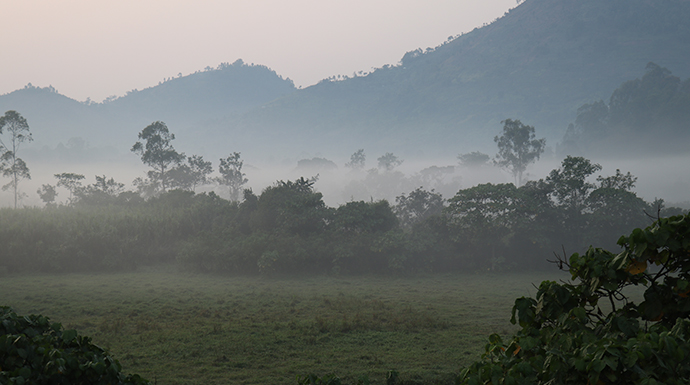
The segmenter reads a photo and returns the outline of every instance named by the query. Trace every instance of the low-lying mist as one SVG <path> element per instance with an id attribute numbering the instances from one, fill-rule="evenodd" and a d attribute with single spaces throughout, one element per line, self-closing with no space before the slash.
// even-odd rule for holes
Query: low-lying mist
<path id="1" fill-rule="evenodd" d="M 357 170 L 346 166 L 349 159 L 339 159 L 321 155 L 313 158 L 306 154 L 281 161 L 266 162 L 262 157 L 242 154 L 244 165 L 243 171 L 248 181 L 244 187 L 258 193 L 280 180 L 286 181 L 301 178 L 316 178 L 315 189 L 323 194 L 324 203 L 332 207 L 351 201 L 375 201 L 384 199 L 395 205 L 395 198 L 421 187 L 427 190 L 434 190 L 447 199 L 453 197 L 459 190 L 485 183 L 515 183 L 515 179 L 508 171 L 492 165 L 491 161 L 478 166 L 469 167 L 459 164 L 457 159 L 398 159 L 403 162 L 389 170 L 377 167 L 376 158 L 384 154 L 367 154 L 365 166 Z M 36 191 L 44 184 L 56 186 L 55 174 L 68 172 L 85 175 L 84 185 L 95 183 L 95 176 L 105 176 L 125 185 L 126 190 L 137 191 L 131 182 L 138 177 L 144 178 L 148 169 L 134 153 L 103 150 L 96 161 L 87 161 L 83 156 L 70 159 L 48 151 L 27 151 L 26 162 L 31 172 L 31 179 L 20 181 L 19 190 L 24 194 L 20 206 L 44 206 Z M 662 198 L 667 204 L 686 208 L 690 208 L 690 155 L 670 155 L 640 158 L 589 157 L 591 161 L 602 165 L 602 170 L 591 177 L 614 175 L 617 169 L 624 173 L 629 172 L 638 179 L 633 191 L 647 202 Z M 562 158 L 552 155 L 546 155 L 526 169 L 525 180 L 537 180 L 546 178 L 550 171 L 559 167 Z M 222 197 L 229 198 L 228 192 L 218 185 L 210 184 L 196 188 L 197 193 L 214 191 Z M 13 196 L 10 190 L 0 192 L 0 205 L 6 207 L 13 205 Z M 69 192 L 58 186 L 56 203 L 67 203 Z M 312 162 L 311 166 L 298 166 L 301 156 L 308 160 L 325 160 L 331 162 Z M 206 158 L 213 163 L 214 172 L 213 176 L 217 175 L 218 159 Z M 3 185 L 10 180 L 5 178 Z"/>

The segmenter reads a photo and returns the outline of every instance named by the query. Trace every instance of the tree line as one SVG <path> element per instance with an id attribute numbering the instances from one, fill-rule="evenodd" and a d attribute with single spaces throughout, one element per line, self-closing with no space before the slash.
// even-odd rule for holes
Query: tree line
<path id="1" fill-rule="evenodd" d="M 618 235 L 649 223 L 648 213 L 671 215 L 682 210 L 663 207 L 663 201 L 645 202 L 632 191 L 638 178 L 616 169 L 616 175 L 593 178 L 603 167 L 583 157 L 567 156 L 559 167 L 540 180 L 522 182 L 522 172 L 544 152 L 544 139 L 536 139 L 533 127 L 511 119 L 504 121 L 503 133 L 495 138 L 499 151 L 493 163 L 508 169 L 519 183 L 483 184 L 459 190 L 447 201 L 441 194 L 421 187 L 390 200 L 351 201 L 336 207 L 328 207 L 314 185 L 319 177 L 281 180 L 257 193 L 242 186 L 248 183 L 238 151 L 219 161 L 220 177 L 210 178 L 213 166 L 199 155 L 188 157 L 171 146 L 175 137 L 163 122 L 155 122 L 143 129 L 132 149 L 149 168 L 145 178 L 134 180 L 138 191 L 126 191 L 123 184 L 105 176 L 96 176 L 96 183 L 83 186 L 84 175 L 72 173 L 56 174 L 57 186 L 43 185 L 38 192 L 47 204 L 45 208 L 3 209 L 0 218 L 0 239 L 6 247 L 0 252 L 0 266 L 7 271 L 52 271 L 133 269 L 140 265 L 172 262 L 201 271 L 258 274 L 303 272 L 340 273 L 438 271 L 461 270 L 466 271 L 541 268 L 556 250 L 580 251 L 591 244 L 609 247 Z M 28 176 L 28 167 L 22 162 L 11 163 L 17 147 L 5 150 L 3 172 L 14 178 L 8 186 L 15 188 L 22 175 Z M 403 161 L 390 152 L 377 159 L 382 175 L 390 174 Z M 27 131 L 12 130 L 16 142 L 29 140 L 28 125 L 10 110 L 2 122 L 7 131 L 11 116 Z M 212 192 L 196 194 L 194 189 L 212 181 L 228 189 L 228 200 Z M 366 157 L 362 148 L 353 154 L 347 166 L 353 169 L 363 169 Z M 71 193 L 66 205 L 54 205 L 55 186 L 66 188 Z M 459 156 L 461 162 L 487 161 L 488 155 L 473 153 Z M 20 166 L 26 173 L 10 173 Z"/>
<path id="2" fill-rule="evenodd" d="M 138 266 L 172 262 L 200 272 L 222 272 L 234 274 L 321 273 L 401 273 L 423 271 L 475 271 L 543 268 L 556 250 L 579 251 L 590 245 L 608 246 L 623 232 L 650 223 L 645 213 L 673 214 L 681 209 L 663 207 L 663 201 L 646 202 L 632 192 L 636 177 L 618 171 L 612 176 L 599 176 L 595 184 L 587 179 L 601 167 L 584 158 L 568 157 L 544 179 L 528 182 L 518 188 L 513 184 L 483 184 L 460 190 L 447 201 L 438 193 L 420 188 L 398 196 L 394 205 L 387 201 L 351 201 L 336 207 L 328 207 L 314 187 L 315 180 L 302 178 L 292 181 L 279 181 L 257 194 L 245 188 L 242 201 L 226 200 L 213 193 L 199 193 L 174 189 L 146 199 L 128 191 L 99 201 L 79 200 L 72 205 L 51 206 L 43 208 L 1 209 L 0 222 L 0 267 L 9 272 L 36 271 L 97 271 L 134 269 Z"/>

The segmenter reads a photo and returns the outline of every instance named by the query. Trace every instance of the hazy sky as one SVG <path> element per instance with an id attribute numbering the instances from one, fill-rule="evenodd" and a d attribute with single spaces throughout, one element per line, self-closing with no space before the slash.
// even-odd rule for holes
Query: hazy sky
<path id="1" fill-rule="evenodd" d="M 192 0 L 1 0 L 0 8 L 0 95 L 31 84 L 42 87 L 52 85 L 61 93 L 81 101 L 89 97 L 94 101 L 155 85 L 164 78 L 185 75 L 222 62 L 233 62 L 239 58 L 246 62 L 266 65 L 284 77 L 289 77 L 298 86 L 306 87 L 332 75 L 350 75 L 356 71 L 366 71 L 388 64 L 396 64 L 407 50 L 438 46 L 450 36 L 466 32 L 493 20 L 517 4 L 514 0 Z"/>

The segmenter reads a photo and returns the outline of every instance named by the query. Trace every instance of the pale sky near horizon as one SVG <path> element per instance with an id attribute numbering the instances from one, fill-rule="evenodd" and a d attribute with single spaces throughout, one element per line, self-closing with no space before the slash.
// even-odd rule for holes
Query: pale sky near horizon
<path id="1" fill-rule="evenodd" d="M 397 64 L 406 51 L 437 46 L 451 36 L 470 31 L 501 16 L 517 4 L 514 0 L 196 0 L 2 0 L 0 10 L 0 96 L 30 84 L 41 87 L 52 85 L 62 94 L 81 101 L 88 97 L 98 102 L 111 95 L 123 96 L 128 90 L 152 87 L 165 78 L 188 74 L 224 62 L 231 63 L 240 58 L 245 62 L 268 66 L 284 77 L 292 79 L 296 86 L 306 87 L 332 75 L 350 75 L 357 71 L 369 71 L 387 64 Z"/>

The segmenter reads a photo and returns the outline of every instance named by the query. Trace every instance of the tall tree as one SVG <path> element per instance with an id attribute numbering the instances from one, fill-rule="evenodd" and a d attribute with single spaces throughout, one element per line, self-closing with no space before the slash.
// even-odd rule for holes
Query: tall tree
<path id="1" fill-rule="evenodd" d="M 496 157 L 495 163 L 500 166 L 509 169 L 515 178 L 518 186 L 522 184 L 523 178 L 523 174 L 529 164 L 537 160 L 544 151 L 545 143 L 545 139 L 535 139 L 535 128 L 524 124 L 519 120 L 507 119 L 501 122 L 504 124 L 503 133 L 500 137 L 496 136 L 494 140 L 497 144 L 499 151 Z"/>
<path id="2" fill-rule="evenodd" d="M 0 136 L 0 169 L 5 177 L 10 177 L 11 181 L 3 187 L 3 191 L 12 188 L 14 196 L 14 207 L 17 209 L 18 199 L 22 197 L 18 189 L 19 181 L 23 179 L 31 179 L 29 169 L 24 161 L 17 156 L 20 145 L 25 142 L 33 141 L 27 121 L 23 116 L 14 110 L 6 111 L 4 116 L 0 117 L 0 134 L 9 133 L 9 138 L 5 141 Z"/>
<path id="3" fill-rule="evenodd" d="M 168 175 L 168 188 L 175 189 L 189 190 L 194 192 L 198 186 L 209 183 L 208 175 L 213 171 L 211 162 L 204 161 L 202 156 L 194 155 L 187 158 L 187 163 L 182 163 L 170 169 Z"/>
<path id="4" fill-rule="evenodd" d="M 156 121 L 145 128 L 138 134 L 138 138 L 145 141 L 145 144 L 139 141 L 134 144 L 131 151 L 141 156 L 142 162 L 152 168 L 147 174 L 152 183 L 160 187 L 163 192 L 166 192 L 170 186 L 170 171 L 175 167 L 180 165 L 187 157 L 182 153 L 178 153 L 174 148 L 170 142 L 175 139 L 174 134 L 170 133 L 166 124 L 161 121 Z"/>
<path id="5" fill-rule="evenodd" d="M 192 190 L 195 191 L 196 187 L 202 185 L 209 183 L 208 175 L 212 173 L 213 171 L 212 163 L 209 161 L 204 161 L 203 156 L 193 155 L 187 159 L 188 166 L 190 170 L 190 174 L 192 183 Z"/>
<path id="6" fill-rule="evenodd" d="M 240 158 L 240 152 L 235 152 L 226 158 L 221 158 L 219 167 L 220 177 L 216 178 L 217 183 L 228 188 L 230 199 L 235 201 L 239 199 L 239 195 L 242 190 L 242 186 L 248 182 L 248 180 L 243 172 L 242 173 L 243 162 Z"/>
<path id="7" fill-rule="evenodd" d="M 587 225 L 585 218 L 585 214 L 588 208 L 588 199 L 590 194 L 597 186 L 593 183 L 588 181 L 589 177 L 602 169 L 601 165 L 592 162 L 585 158 L 568 156 L 563 161 L 559 169 L 552 170 L 546 178 L 546 182 L 552 190 L 552 195 L 555 199 L 559 213 L 561 225 L 565 231 L 564 240 L 568 238 L 573 242 L 566 246 L 575 247 L 581 247 Z"/>
<path id="8" fill-rule="evenodd" d="M 586 181 L 590 176 L 602 169 L 602 166 L 582 157 L 576 157 L 568 156 L 563 160 L 560 168 L 552 170 L 546 180 L 553 189 L 553 195 L 560 206 L 567 210 L 578 214 L 582 213 L 586 206 L 586 201 L 590 192 L 596 188 L 596 184 Z M 601 178 L 602 187 L 609 184 L 620 184 L 620 182 L 614 182 L 613 178 L 620 178 L 620 176 L 612 178 L 610 182 L 608 178 Z"/>

